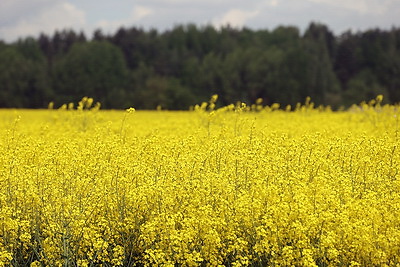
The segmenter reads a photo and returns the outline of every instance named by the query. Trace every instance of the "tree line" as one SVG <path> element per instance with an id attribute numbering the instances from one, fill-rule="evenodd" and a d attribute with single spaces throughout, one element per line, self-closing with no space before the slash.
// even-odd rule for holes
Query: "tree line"
<path id="1" fill-rule="evenodd" d="M 383 30 L 375 29 L 355 33 L 348 31 L 336 37 L 326 25 L 312 22 L 302 34 L 296 26 L 281 26 L 271 30 L 234 29 L 228 26 L 218 29 L 212 26 L 180 25 L 163 32 L 132 27 L 119 29 L 113 34 L 107 35 L 97 29 L 90 40 L 84 34 L 69 30 L 56 31 L 52 36 L 42 34 L 36 38 L 24 38 L 12 43 L 0 42 L 0 108 L 45 108 L 51 100 L 57 105 L 78 101 L 84 96 L 92 97 L 106 108 L 126 108 L 132 106 L 141 109 L 154 109 L 158 106 L 168 109 L 187 109 L 192 105 L 208 100 L 211 95 L 218 94 L 221 105 L 242 101 L 253 104 L 258 98 L 262 98 L 265 104 L 279 103 L 283 105 L 294 105 L 309 96 L 317 104 L 330 105 L 336 108 L 349 105 L 373 98 L 382 93 L 388 103 L 400 103 L 400 29 Z"/>

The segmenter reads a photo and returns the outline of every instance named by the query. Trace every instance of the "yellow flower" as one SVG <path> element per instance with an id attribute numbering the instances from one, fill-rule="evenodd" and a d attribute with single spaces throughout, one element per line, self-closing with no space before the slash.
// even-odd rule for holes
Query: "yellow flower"
<path id="1" fill-rule="evenodd" d="M 126 112 L 130 113 L 134 113 L 136 111 L 135 108 L 131 107 L 127 109 L 126 108 Z"/>

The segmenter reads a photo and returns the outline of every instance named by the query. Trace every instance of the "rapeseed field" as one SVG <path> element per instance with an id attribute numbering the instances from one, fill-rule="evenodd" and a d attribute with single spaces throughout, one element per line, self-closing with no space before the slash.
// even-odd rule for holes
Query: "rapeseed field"
<path id="1" fill-rule="evenodd" d="M 125 111 L 104 111 L 89 98 L 84 98 L 75 109 L 72 103 L 59 109 L 39 110 L 0 110 L 0 266 L 260 266 L 400 266 L 400 187 L 399 106 L 381 104 L 382 96 L 344 111 L 333 112 L 327 107 L 315 107 L 309 100 L 295 107 L 263 106 L 261 100 L 250 106 L 240 103 L 216 109 L 217 96 L 213 96 L 210 102 L 193 107 L 191 111 L 136 111 L 132 108 Z"/>

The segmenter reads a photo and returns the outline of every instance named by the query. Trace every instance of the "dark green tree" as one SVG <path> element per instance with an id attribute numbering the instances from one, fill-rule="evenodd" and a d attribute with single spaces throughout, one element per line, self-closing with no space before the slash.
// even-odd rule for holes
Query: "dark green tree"
<path id="1" fill-rule="evenodd" d="M 102 102 L 106 108 L 117 108 L 116 104 L 118 100 L 111 97 L 120 94 L 114 92 L 119 92 L 127 86 L 128 77 L 125 60 L 121 51 L 115 46 L 107 42 L 101 42 L 93 41 L 88 43 L 78 43 L 74 45 L 63 59 L 55 67 L 55 72 L 53 84 L 59 96 L 59 100 L 64 103 L 69 102 L 75 102 L 83 96 L 88 96 L 93 97 Z"/>
<path id="2" fill-rule="evenodd" d="M 389 32 L 376 29 L 364 32 L 361 36 L 361 46 L 363 50 L 364 68 L 371 69 L 377 78 L 379 83 L 388 89 L 388 97 L 394 102 L 400 102 L 400 80 L 399 76 L 400 72 L 400 51 L 397 47 L 398 41 L 395 34 L 395 29 Z"/>
<path id="3" fill-rule="evenodd" d="M 341 94 L 339 82 L 333 70 L 333 56 L 335 53 L 336 48 L 331 38 L 331 34 L 327 27 L 312 23 L 306 31 L 303 40 L 303 47 L 308 54 L 309 60 L 306 67 L 307 71 L 307 83 L 306 91 L 302 91 L 302 95 L 310 96 L 312 100 L 319 104 L 338 106 L 340 103 L 340 94 Z"/>
<path id="4" fill-rule="evenodd" d="M 44 107 L 50 99 L 60 103 L 78 100 L 85 95 L 97 98 L 107 108 L 123 108 L 131 106 L 150 108 L 160 105 L 169 109 L 183 108 L 209 99 L 211 94 L 219 94 L 219 105 L 241 101 L 252 102 L 261 97 L 267 105 L 277 101 L 283 105 L 301 102 L 309 95 L 316 104 L 347 105 L 382 91 L 389 102 L 400 102 L 400 29 L 383 30 L 375 29 L 354 33 L 349 31 L 336 37 L 326 25 L 312 22 L 302 36 L 296 26 L 280 26 L 272 30 L 255 30 L 247 28 L 238 29 L 227 26 L 217 29 L 210 25 L 200 27 L 194 24 L 180 25 L 160 33 L 156 30 L 145 30 L 135 27 L 119 29 L 115 34 L 106 35 L 99 29 L 94 32 L 92 42 L 87 42 L 85 35 L 68 29 L 55 32 L 51 37 L 41 33 L 38 39 L 26 38 L 12 44 L 6 44 L 0 40 L 1 57 L 0 66 L 2 105 L 21 107 Z"/>
<path id="5" fill-rule="evenodd" d="M 388 94 L 386 88 L 379 84 L 378 80 L 372 71 L 368 69 L 365 69 L 361 71 L 351 79 L 348 82 L 346 91 L 344 91 L 343 96 L 343 104 L 346 106 L 350 106 L 353 104 L 358 104 L 363 101 L 367 101 L 374 98 L 378 95 L 382 95 L 387 96 Z"/>
<path id="6" fill-rule="evenodd" d="M 20 40 L 13 46 L 7 46 L 0 50 L 0 107 L 38 108 L 42 108 L 46 106 L 52 95 L 52 91 L 50 90 L 46 70 L 46 62 L 36 42 L 33 39 L 29 38 L 24 40 Z"/>
<path id="7" fill-rule="evenodd" d="M 336 56 L 334 62 L 334 70 L 338 79 L 341 84 L 342 90 L 346 90 L 348 81 L 361 70 L 363 64 L 362 61 L 362 49 L 359 44 L 359 36 L 355 35 L 348 31 L 341 35 L 338 39 L 338 44 Z"/>

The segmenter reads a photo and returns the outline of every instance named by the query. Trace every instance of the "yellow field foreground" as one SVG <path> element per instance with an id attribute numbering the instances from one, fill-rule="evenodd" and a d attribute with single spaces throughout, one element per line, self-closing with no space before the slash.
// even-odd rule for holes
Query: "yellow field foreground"
<path id="1" fill-rule="evenodd" d="M 400 266 L 400 183 L 399 110 L 397 106 L 382 106 L 380 96 L 376 101 L 355 107 L 345 112 L 333 112 L 325 108 L 314 108 L 309 102 L 291 112 L 277 109 L 277 104 L 271 107 L 236 105 L 214 110 L 214 100 L 188 112 L 156 111 L 104 111 L 84 109 L 90 104 L 81 103 L 80 110 L 69 110 L 65 106 L 60 110 L 0 110 L 0 265 L 29 266 L 144 266 L 156 265 L 211 266 L 223 265 L 230 266 Z"/>

